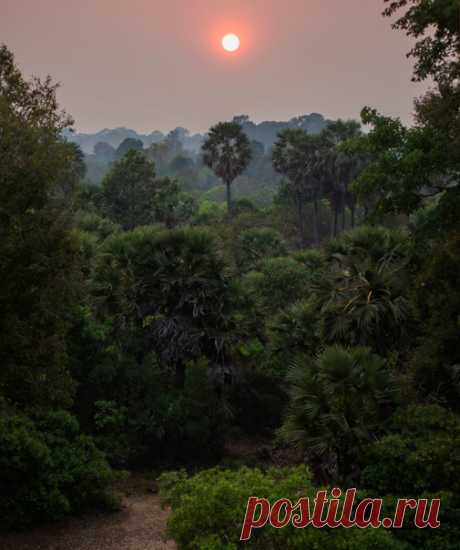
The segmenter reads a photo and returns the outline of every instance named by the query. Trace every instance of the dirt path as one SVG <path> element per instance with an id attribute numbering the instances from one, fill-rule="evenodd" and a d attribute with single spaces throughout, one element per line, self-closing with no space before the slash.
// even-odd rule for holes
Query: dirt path
<path id="1" fill-rule="evenodd" d="M 121 512 L 104 515 L 89 515 L 82 518 L 68 520 L 55 525 L 32 530 L 25 534 L 15 534 L 0 538 L 0 550 L 164 550 L 177 548 L 173 541 L 164 541 L 164 534 L 168 512 L 161 509 L 159 497 L 153 494 L 128 496 L 123 499 L 124 506 Z"/>

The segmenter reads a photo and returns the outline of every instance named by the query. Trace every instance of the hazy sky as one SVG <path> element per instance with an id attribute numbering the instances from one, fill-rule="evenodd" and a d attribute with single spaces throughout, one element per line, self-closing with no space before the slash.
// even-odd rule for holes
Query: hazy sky
<path id="1" fill-rule="evenodd" d="M 0 40 L 14 51 L 20 66 L 27 75 L 50 75 L 62 85 L 59 96 L 62 104 L 75 119 L 78 131 L 95 131 L 106 127 L 127 126 L 139 131 L 168 130 L 180 125 L 195 131 L 204 131 L 211 124 L 238 114 L 248 114 L 254 120 L 285 120 L 297 115 L 318 112 L 330 118 L 357 117 L 362 106 L 371 105 L 388 114 L 400 116 L 407 122 L 412 110 L 412 97 L 421 93 L 423 88 L 410 82 L 412 64 L 404 57 L 411 44 L 401 32 L 391 30 L 390 21 L 381 17 L 383 0 L 0 0 Z M 221 36 L 232 31 L 241 37 L 242 47 L 237 54 L 224 53 L 220 45 Z"/>

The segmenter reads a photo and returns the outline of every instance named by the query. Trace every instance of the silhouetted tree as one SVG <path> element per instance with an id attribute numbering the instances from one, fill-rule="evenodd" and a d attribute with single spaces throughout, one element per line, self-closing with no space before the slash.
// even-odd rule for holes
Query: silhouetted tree
<path id="1" fill-rule="evenodd" d="M 281 174 L 288 178 L 287 186 L 296 206 L 297 210 L 299 233 L 301 245 L 305 247 L 307 243 L 305 227 L 305 218 L 304 209 L 306 202 L 313 202 L 313 232 L 315 245 L 319 243 L 319 235 L 318 204 L 321 194 L 321 179 L 318 169 L 322 151 L 326 145 L 322 136 L 312 136 L 300 129 L 289 129 L 280 133 L 274 147 L 272 156 L 274 168 Z"/>
<path id="2" fill-rule="evenodd" d="M 202 147 L 204 163 L 215 172 L 216 175 L 222 179 L 226 186 L 227 202 L 228 211 L 231 216 L 233 211 L 231 193 L 231 186 L 234 180 L 244 172 L 251 159 L 251 145 L 249 140 L 239 124 L 232 122 L 224 122 L 216 125 L 211 128 L 207 139 Z"/>
<path id="3" fill-rule="evenodd" d="M 78 288 L 78 244 L 72 231 L 70 212 L 66 209 L 82 169 L 81 150 L 75 145 L 63 140 L 62 133 L 71 126 L 73 120 L 59 110 L 56 97 L 56 87 L 48 80 L 25 81 L 16 65 L 12 54 L 4 45 L 0 47 L 0 260 L 0 402 L 6 402 L 25 411 L 36 411 L 68 404 L 72 393 L 72 383 L 67 367 L 66 339 L 68 326 L 69 310 L 76 304 Z"/>

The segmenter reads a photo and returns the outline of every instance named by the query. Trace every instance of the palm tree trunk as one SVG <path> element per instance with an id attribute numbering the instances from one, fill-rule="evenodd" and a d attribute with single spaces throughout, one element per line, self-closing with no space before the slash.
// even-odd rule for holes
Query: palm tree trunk
<path id="1" fill-rule="evenodd" d="M 231 194 L 231 181 L 227 181 L 225 182 L 226 186 L 226 196 L 228 215 L 232 218 L 234 213 L 233 210 L 233 206 Z"/>
<path id="2" fill-rule="evenodd" d="M 318 204 L 318 200 L 316 196 L 314 197 L 313 206 L 313 223 L 314 237 L 314 241 L 315 245 L 319 245 L 319 219 Z"/>
<path id="3" fill-rule="evenodd" d="M 339 207 L 337 201 L 335 201 L 333 207 L 334 211 L 334 215 L 332 231 L 332 236 L 334 239 L 337 235 L 338 227 Z"/>
<path id="4" fill-rule="evenodd" d="M 305 223 L 304 214 L 304 208 L 302 195 L 299 192 L 297 195 L 297 206 L 298 224 L 300 243 L 302 248 L 306 247 Z"/>

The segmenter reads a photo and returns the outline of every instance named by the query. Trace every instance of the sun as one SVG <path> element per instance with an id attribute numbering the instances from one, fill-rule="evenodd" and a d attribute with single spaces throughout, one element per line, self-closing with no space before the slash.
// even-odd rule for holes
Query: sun
<path id="1" fill-rule="evenodd" d="M 240 40 L 238 36 L 234 34 L 226 34 L 222 39 L 222 45 L 223 49 L 229 52 L 236 52 L 240 47 Z"/>

